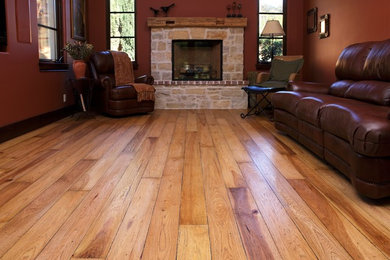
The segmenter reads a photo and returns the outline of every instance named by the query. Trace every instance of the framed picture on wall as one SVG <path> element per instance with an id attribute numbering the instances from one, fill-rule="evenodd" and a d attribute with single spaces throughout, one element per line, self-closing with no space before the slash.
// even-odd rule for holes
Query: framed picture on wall
<path id="1" fill-rule="evenodd" d="M 320 31 L 319 35 L 320 39 L 329 37 L 329 20 L 330 16 L 329 14 L 325 14 L 320 17 L 320 23 L 319 21 L 320 27 Z"/>
<path id="2" fill-rule="evenodd" d="M 310 9 L 307 13 L 307 33 L 312 33 L 317 31 L 317 7 Z"/>
<path id="3" fill-rule="evenodd" d="M 86 39 L 86 0 L 71 0 L 71 13 L 70 11 L 71 17 L 71 37 L 76 40 L 85 41 Z"/>

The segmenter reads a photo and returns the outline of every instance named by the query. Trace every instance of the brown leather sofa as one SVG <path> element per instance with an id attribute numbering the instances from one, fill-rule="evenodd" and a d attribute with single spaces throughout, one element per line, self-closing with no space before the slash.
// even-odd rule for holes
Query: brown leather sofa
<path id="1" fill-rule="evenodd" d="M 371 198 L 381 198 L 390 196 L 390 40 L 378 42 L 369 42 L 354 44 L 345 48 L 339 57 L 335 69 L 337 81 L 330 85 L 304 82 L 291 82 L 288 90 L 275 93 L 272 99 L 274 107 L 274 118 L 276 128 L 292 137 L 347 176 L 359 193 Z"/>
<path id="2" fill-rule="evenodd" d="M 93 103 L 97 108 L 100 111 L 108 115 L 115 116 L 123 116 L 133 114 L 151 112 L 154 110 L 154 101 L 149 100 L 140 102 L 137 102 L 137 93 L 132 85 L 119 86 L 115 86 L 114 65 L 114 61 L 112 55 L 109 51 L 100 51 L 102 52 L 97 52 L 92 55 L 90 61 L 90 68 L 92 76 L 96 82 L 94 89 L 94 96 Z M 135 83 L 144 83 L 152 85 L 154 81 L 153 77 L 145 75 L 135 79 Z"/>

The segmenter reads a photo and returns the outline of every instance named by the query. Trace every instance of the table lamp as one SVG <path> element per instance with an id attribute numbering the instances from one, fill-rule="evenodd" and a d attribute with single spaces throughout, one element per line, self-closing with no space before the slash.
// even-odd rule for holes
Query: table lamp
<path id="1" fill-rule="evenodd" d="M 279 21 L 277 20 L 268 20 L 265 25 L 262 32 L 261 31 L 261 36 L 270 36 L 271 38 L 271 61 L 273 60 L 274 54 L 274 37 L 277 36 L 284 36 L 285 34 L 285 33 Z"/>

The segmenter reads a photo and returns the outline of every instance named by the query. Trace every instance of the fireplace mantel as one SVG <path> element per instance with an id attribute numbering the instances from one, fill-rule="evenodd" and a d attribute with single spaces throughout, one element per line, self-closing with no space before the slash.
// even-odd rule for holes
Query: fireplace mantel
<path id="1" fill-rule="evenodd" d="M 159 28 L 168 27 L 172 28 L 189 27 L 207 27 L 211 28 L 216 27 L 214 28 L 233 27 L 247 27 L 247 18 L 229 18 L 207 17 L 148 17 L 147 22 L 148 27 L 155 28 Z"/>

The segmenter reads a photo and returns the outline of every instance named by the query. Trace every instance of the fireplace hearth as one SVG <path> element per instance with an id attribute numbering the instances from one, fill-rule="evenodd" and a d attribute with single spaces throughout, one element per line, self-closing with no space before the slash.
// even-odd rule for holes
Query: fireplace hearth
<path id="1" fill-rule="evenodd" d="M 195 81 L 200 81 L 204 80 L 211 81 L 222 80 L 222 40 L 172 40 L 172 73 L 173 77 L 172 80 Z"/>

